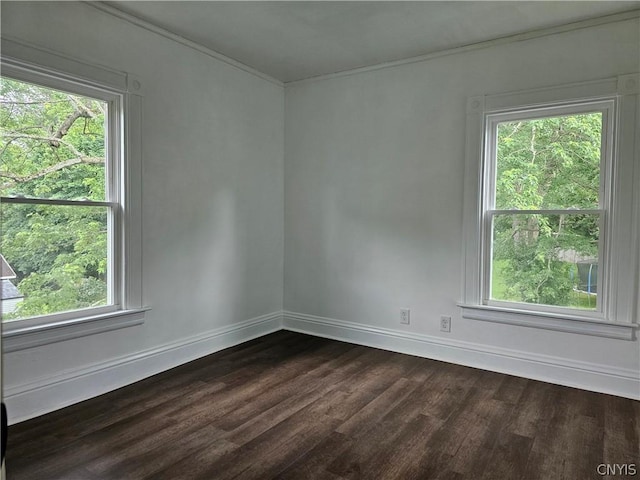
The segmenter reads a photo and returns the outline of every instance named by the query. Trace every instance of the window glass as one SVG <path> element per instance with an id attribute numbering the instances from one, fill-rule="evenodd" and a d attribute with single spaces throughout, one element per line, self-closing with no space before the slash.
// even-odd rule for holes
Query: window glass
<path id="1" fill-rule="evenodd" d="M 3 273 L 2 320 L 7 321 L 80 309 L 109 305 L 111 246 L 113 206 L 105 202 L 109 197 L 107 175 L 107 122 L 108 104 L 102 100 L 61 91 L 3 77 L 0 86 L 0 175 L 2 198 L 0 251 L 7 266 L 7 274 Z"/>
<path id="2" fill-rule="evenodd" d="M 528 214 L 497 214 L 493 216 L 491 272 L 491 300 L 521 302 L 575 308 L 595 310 L 597 302 L 599 225 L 599 215 L 568 213 L 556 215 Z"/>
<path id="3" fill-rule="evenodd" d="M 498 123 L 497 133 L 497 159 L 495 209 L 597 209 L 599 204 L 602 123 L 602 112 Z"/>
<path id="4" fill-rule="evenodd" d="M 490 263 L 488 300 L 596 310 L 597 306 L 598 266 L 600 248 L 601 202 L 601 179 L 603 120 L 603 112 L 593 112 L 504 121 L 495 124 L 492 149 L 495 153 L 493 169 L 495 175 L 487 212 L 490 228 L 487 258 Z"/>

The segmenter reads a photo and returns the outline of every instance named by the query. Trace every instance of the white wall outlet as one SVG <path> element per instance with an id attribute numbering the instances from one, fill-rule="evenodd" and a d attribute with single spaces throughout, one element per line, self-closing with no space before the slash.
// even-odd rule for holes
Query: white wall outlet
<path id="1" fill-rule="evenodd" d="M 451 330 L 451 317 L 449 316 L 441 316 L 440 319 L 440 331 L 445 332 L 450 332 Z"/>
<path id="2" fill-rule="evenodd" d="M 403 324 L 410 324 L 410 309 L 406 309 L 402 308 L 404 309 L 400 309 L 400 323 Z"/>

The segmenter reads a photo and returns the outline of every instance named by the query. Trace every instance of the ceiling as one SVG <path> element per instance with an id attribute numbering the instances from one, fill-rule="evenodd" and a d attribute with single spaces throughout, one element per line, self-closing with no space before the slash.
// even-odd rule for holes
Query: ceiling
<path id="1" fill-rule="evenodd" d="M 449 2 L 357 1 L 224 2 L 204 1 L 109 1 L 104 3 L 213 50 L 284 82 L 288 82 L 427 54 L 511 35 L 640 8 L 640 1 L 501 1 Z"/>

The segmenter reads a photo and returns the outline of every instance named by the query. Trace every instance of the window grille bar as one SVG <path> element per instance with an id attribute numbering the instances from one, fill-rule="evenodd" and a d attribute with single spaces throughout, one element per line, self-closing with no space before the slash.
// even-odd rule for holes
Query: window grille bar
<path id="1" fill-rule="evenodd" d="M 30 197 L 0 197 L 0 203 L 21 204 L 52 205 L 69 206 L 98 206 L 114 208 L 118 206 L 117 202 L 98 201 L 88 200 L 77 200 L 55 199 L 29 198 Z"/>
<path id="2" fill-rule="evenodd" d="M 600 215 L 604 214 L 604 210 L 598 209 L 535 209 L 527 210 L 510 209 L 506 210 L 487 210 L 487 214 L 492 215 L 523 215 L 527 214 L 554 215 L 562 215 L 566 214 L 571 215 Z"/>

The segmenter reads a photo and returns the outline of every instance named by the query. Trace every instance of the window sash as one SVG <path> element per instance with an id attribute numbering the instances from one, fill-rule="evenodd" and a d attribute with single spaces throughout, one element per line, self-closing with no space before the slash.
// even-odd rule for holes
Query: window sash
<path id="1" fill-rule="evenodd" d="M 85 206 L 102 206 L 108 208 L 107 225 L 107 254 L 108 258 L 107 277 L 107 306 L 84 308 L 44 315 L 27 317 L 2 323 L 6 325 L 11 324 L 11 328 L 25 328 L 45 326 L 87 317 L 115 312 L 124 308 L 124 225 L 123 188 L 124 174 L 122 153 L 124 148 L 123 94 L 77 82 L 47 73 L 41 73 L 28 69 L 3 64 L 2 76 L 8 78 L 103 101 L 107 106 L 105 122 L 105 201 L 54 199 L 31 197 L 0 197 L 0 203 L 44 205 Z"/>
<path id="2" fill-rule="evenodd" d="M 605 243 L 604 234 L 607 214 L 606 210 L 583 209 L 558 209 L 520 210 L 514 209 L 512 210 L 490 210 L 486 211 L 483 218 L 482 255 L 481 260 L 482 266 L 481 297 L 483 305 L 544 312 L 554 312 L 577 313 L 582 316 L 604 319 L 606 296 L 601 294 L 608 288 L 608 277 L 606 273 L 608 269 L 608 262 L 605 253 Z M 598 294 L 596 298 L 596 310 L 587 310 L 579 308 L 513 301 L 496 300 L 491 298 L 491 290 L 493 259 L 494 230 L 493 226 L 495 217 L 502 215 L 591 215 L 599 217 L 598 262 L 599 266 L 598 273 Z"/>
<path id="3" fill-rule="evenodd" d="M 495 208 L 495 203 L 497 172 L 497 151 L 498 125 L 503 122 L 522 121 L 590 113 L 602 113 L 602 119 L 599 209 L 609 209 L 611 205 L 611 198 L 609 186 L 612 177 L 613 139 L 616 99 L 609 98 L 595 101 L 588 101 L 556 105 L 546 105 L 535 108 L 521 109 L 508 111 L 485 113 L 485 126 L 483 164 L 483 195 L 482 204 L 485 211 Z"/>
<path id="4" fill-rule="evenodd" d="M 480 278 L 479 299 L 483 305 L 518 309 L 526 311 L 550 313 L 578 313 L 583 316 L 605 319 L 608 310 L 610 278 L 609 221 L 609 213 L 613 200 L 613 195 L 609 187 L 613 173 L 613 167 L 615 115 L 616 99 L 611 97 L 592 100 L 553 104 L 524 108 L 518 108 L 484 113 L 483 170 L 481 191 L 480 246 Z M 600 287 L 595 311 L 585 311 L 576 308 L 519 302 L 507 302 L 490 299 L 492 256 L 493 230 L 492 226 L 494 217 L 502 214 L 597 214 L 600 219 L 600 229 L 598 251 Z M 498 125 L 504 122 L 533 120 L 563 116 L 576 115 L 586 113 L 601 113 L 602 117 L 599 209 L 532 209 L 528 210 L 514 209 L 495 209 L 497 162 Z"/>

